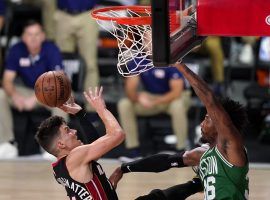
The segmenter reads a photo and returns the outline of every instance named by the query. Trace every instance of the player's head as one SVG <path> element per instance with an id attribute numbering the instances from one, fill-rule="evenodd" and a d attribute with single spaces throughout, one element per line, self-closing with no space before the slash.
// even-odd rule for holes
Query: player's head
<path id="1" fill-rule="evenodd" d="M 62 117 L 57 116 L 53 116 L 43 121 L 39 127 L 36 135 L 36 139 L 41 146 L 43 148 L 48 152 L 57 157 L 60 154 L 64 152 L 67 153 L 69 152 L 76 147 L 82 145 L 81 141 L 77 139 L 77 131 L 68 127 L 65 121 Z"/>
<path id="2" fill-rule="evenodd" d="M 45 39 L 45 34 L 42 26 L 38 21 L 32 20 L 28 20 L 30 21 L 27 21 L 23 29 L 22 37 L 22 41 L 24 42 L 30 52 L 31 53 L 32 53 L 31 51 L 41 50 L 40 49 Z"/>
<path id="3" fill-rule="evenodd" d="M 248 118 L 247 115 L 246 110 L 243 105 L 240 104 L 240 103 L 228 98 L 222 98 L 224 99 L 220 99 L 221 104 L 226 112 L 227 112 L 233 124 L 240 133 L 243 133 L 243 129 L 244 129 L 248 122 Z M 215 142 L 216 136 L 217 136 L 217 132 L 214 124 L 208 114 L 206 114 L 205 118 L 201 124 L 202 136 L 202 142 Z"/>

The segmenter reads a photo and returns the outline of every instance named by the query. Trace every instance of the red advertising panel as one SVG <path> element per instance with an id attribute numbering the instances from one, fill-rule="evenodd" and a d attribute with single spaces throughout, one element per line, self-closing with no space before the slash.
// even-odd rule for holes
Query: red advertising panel
<path id="1" fill-rule="evenodd" d="M 198 35 L 209 35 L 232 36 L 270 36 L 270 0 L 198 0 L 197 11 Z"/>

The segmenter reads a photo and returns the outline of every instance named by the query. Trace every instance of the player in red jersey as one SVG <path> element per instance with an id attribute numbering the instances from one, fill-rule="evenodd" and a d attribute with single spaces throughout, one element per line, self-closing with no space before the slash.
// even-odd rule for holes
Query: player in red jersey
<path id="1" fill-rule="evenodd" d="M 107 178 L 101 166 L 95 161 L 106 153 L 121 143 L 124 139 L 125 135 L 120 125 L 111 112 L 107 110 L 102 95 L 102 86 L 100 89 L 96 88 L 93 92 L 90 88 L 88 92 L 84 92 L 84 95 L 89 104 L 94 108 L 103 122 L 106 129 L 106 134 L 89 144 L 85 145 L 77 138 L 77 130 L 69 128 L 63 118 L 56 116 L 51 117 L 42 122 L 37 133 L 36 138 L 40 145 L 48 152 L 58 158 L 57 162 L 53 163 L 54 174 L 56 181 L 64 186 L 70 199 L 101 200 L 114 200 L 118 199 L 115 191 L 110 182 Z M 67 103 L 60 107 L 62 109 L 66 112 L 78 116 L 81 122 L 85 121 L 85 113 L 81 110 L 83 109 L 72 100 L 68 103 Z M 94 127 L 89 122 L 89 129 L 91 133 L 96 134 Z"/>

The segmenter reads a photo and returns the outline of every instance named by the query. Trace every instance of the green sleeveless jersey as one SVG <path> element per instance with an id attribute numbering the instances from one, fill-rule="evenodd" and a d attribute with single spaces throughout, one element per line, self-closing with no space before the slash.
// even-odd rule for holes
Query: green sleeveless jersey
<path id="1" fill-rule="evenodd" d="M 248 175 L 248 171 L 249 169 L 248 164 L 243 167 L 238 167 L 234 166 L 226 160 L 218 150 L 216 146 L 206 151 L 201 158 L 199 168 L 199 175 L 204 186 L 205 200 L 243 200 L 248 199 L 249 188 L 248 186 L 249 182 Z"/>

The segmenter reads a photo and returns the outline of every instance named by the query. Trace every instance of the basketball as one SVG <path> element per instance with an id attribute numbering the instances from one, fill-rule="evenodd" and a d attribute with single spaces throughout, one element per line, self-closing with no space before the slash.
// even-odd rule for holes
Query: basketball
<path id="1" fill-rule="evenodd" d="M 51 71 L 44 73 L 39 76 L 39 77 L 36 81 L 34 89 L 35 89 L 35 95 L 39 102 L 50 107 L 57 107 L 65 103 L 69 98 L 71 94 L 71 83 L 69 79 L 66 74 L 62 71 Z"/>

